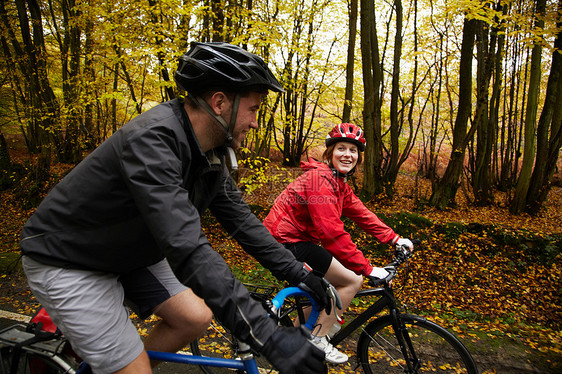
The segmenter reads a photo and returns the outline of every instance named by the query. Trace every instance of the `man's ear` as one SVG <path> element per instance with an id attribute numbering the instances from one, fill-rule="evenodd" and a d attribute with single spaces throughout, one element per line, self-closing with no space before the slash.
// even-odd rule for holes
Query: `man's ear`
<path id="1" fill-rule="evenodd" d="M 210 105 L 216 115 L 222 115 L 225 109 L 228 102 L 228 101 L 227 97 L 225 93 L 221 91 L 217 91 L 211 96 L 210 101 Z"/>

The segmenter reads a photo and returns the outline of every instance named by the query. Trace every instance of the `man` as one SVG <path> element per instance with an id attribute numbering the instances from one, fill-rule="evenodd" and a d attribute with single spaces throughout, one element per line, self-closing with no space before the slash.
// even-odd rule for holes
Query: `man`
<path id="1" fill-rule="evenodd" d="M 250 297 L 246 289 L 236 280 L 223 260 L 212 248 L 201 229 L 200 216 L 208 208 L 231 235 L 278 278 L 302 285 L 323 305 L 327 304 L 326 282 L 305 270 L 299 262 L 273 238 L 244 202 L 225 166 L 226 146 L 239 147 L 246 133 L 257 126 L 256 115 L 262 99 L 268 90 L 281 91 L 281 87 L 261 58 L 238 47 L 223 43 L 195 43 L 181 59 L 175 77 L 178 86 L 190 94 L 184 101 L 177 99 L 161 104 L 130 121 L 74 168 L 49 194 L 26 224 L 22 232 L 23 263 L 30 287 L 77 352 L 98 373 L 150 373 L 150 362 L 144 349 L 176 351 L 198 336 L 209 323 L 212 313 L 236 335 L 260 351 L 283 373 L 308 373 L 322 370 L 323 353 L 312 345 L 300 328 L 280 329 Z M 151 332 L 143 344 L 123 305 L 124 298 L 142 318 L 154 313 L 163 319 Z"/>

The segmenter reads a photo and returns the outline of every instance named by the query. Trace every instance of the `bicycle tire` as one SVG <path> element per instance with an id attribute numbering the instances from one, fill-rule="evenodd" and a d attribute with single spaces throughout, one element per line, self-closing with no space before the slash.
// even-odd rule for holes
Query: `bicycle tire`
<path id="1" fill-rule="evenodd" d="M 31 351 L 20 350 L 16 371 L 17 374 L 35 374 L 39 373 L 44 374 L 74 374 L 77 368 L 77 363 L 62 355 L 57 355 L 49 356 L 41 355 Z M 15 352 L 14 347 L 9 346 L 0 347 L 0 373 L 5 374 L 11 373 L 13 357 Z"/>
<path id="2" fill-rule="evenodd" d="M 190 350 L 193 355 L 226 358 L 231 359 L 236 357 L 237 353 L 236 339 L 233 336 L 219 321 L 213 318 L 209 327 L 203 335 L 197 340 L 193 341 L 190 345 Z M 260 369 L 260 373 L 270 373 L 274 370 L 271 364 L 261 355 L 258 352 L 252 351 L 257 364 Z M 232 373 L 231 369 L 203 366 L 199 366 L 202 372 L 206 374 L 213 374 Z M 292 322 L 288 316 L 281 318 L 280 324 L 283 326 L 293 326 Z"/>
<path id="3" fill-rule="evenodd" d="M 419 316 L 405 314 L 401 314 L 399 318 L 408 330 L 414 351 L 419 360 L 419 367 L 409 371 L 396 337 L 389 315 L 378 318 L 367 325 L 361 334 L 358 342 L 357 355 L 359 362 L 366 374 L 379 373 L 420 373 L 425 372 L 448 373 L 461 373 L 478 374 L 476 365 L 470 353 L 458 338 L 442 327 Z"/>

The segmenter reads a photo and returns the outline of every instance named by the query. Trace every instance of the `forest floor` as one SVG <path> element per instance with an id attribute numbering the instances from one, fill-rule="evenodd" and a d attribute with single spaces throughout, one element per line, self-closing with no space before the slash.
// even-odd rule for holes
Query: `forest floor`
<path id="1" fill-rule="evenodd" d="M 544 210 L 535 216 L 524 215 L 514 216 L 508 213 L 508 195 L 496 192 L 494 205 L 478 208 L 471 206 L 469 193 L 459 189 L 456 208 L 443 211 L 423 207 L 418 203 L 429 196 L 431 188 L 427 181 L 406 174 L 399 177 L 395 199 L 368 202 L 368 206 L 401 235 L 421 238 L 422 242 L 410 266 L 414 279 L 398 280 L 395 288 L 401 288 L 400 299 L 408 303 L 410 310 L 446 327 L 457 334 L 473 354 L 481 373 L 562 373 L 562 278 L 562 187 L 553 187 Z M 0 193 L 0 309 L 31 316 L 37 305 L 27 286 L 19 261 L 18 245 L 21 228 L 34 209 L 22 209 L 20 200 L 12 190 Z M 258 282 L 272 279 L 220 229 L 212 217 L 204 217 L 205 230 L 209 239 L 238 276 Z M 274 166 L 267 170 L 261 184 L 248 184 L 245 189 L 253 192 L 245 197 L 258 217 L 263 218 L 288 178 L 293 178 L 299 173 L 294 169 L 284 169 Z M 386 251 L 350 223 L 346 224 L 356 243 L 375 263 L 383 264 L 389 261 Z M 330 373 L 349 373 L 357 371 L 352 358 L 348 364 L 330 367 Z M 141 334 L 145 334 L 152 324 L 137 321 Z M 353 357 L 353 343 L 346 343 L 341 348 Z M 360 311 L 365 305 L 358 302 L 349 309 L 352 314 Z M 62 176 L 68 165 L 54 165 L 54 170 Z M 11 155 L 15 162 L 22 162 L 24 155 L 16 151 Z"/>

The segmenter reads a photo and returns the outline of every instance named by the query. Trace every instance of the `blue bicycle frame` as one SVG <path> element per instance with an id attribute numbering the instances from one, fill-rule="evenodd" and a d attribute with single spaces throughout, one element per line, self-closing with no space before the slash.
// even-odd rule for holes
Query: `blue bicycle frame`
<path id="1" fill-rule="evenodd" d="M 156 360 L 185 364 L 207 366 L 212 367 L 231 368 L 229 369 L 243 370 L 250 374 L 257 374 L 259 373 L 256 362 L 251 354 L 247 359 L 238 360 L 219 358 L 186 355 L 175 353 L 152 351 L 147 351 L 149 358 Z"/>
<path id="2" fill-rule="evenodd" d="M 205 366 L 227 368 L 238 370 L 242 370 L 249 374 L 259 374 L 258 368 L 253 356 L 250 351 L 250 347 L 246 344 L 240 341 L 240 360 L 231 359 L 217 358 L 201 356 L 197 356 L 174 353 L 154 351 L 147 351 L 149 358 L 155 360 L 184 364 Z M 304 296 L 310 299 L 312 306 L 312 311 L 305 325 L 310 330 L 312 330 L 319 314 L 316 302 L 304 291 L 297 287 L 289 287 L 281 290 L 273 299 L 272 302 L 273 306 L 272 311 L 275 313 L 280 310 L 286 298 L 293 296 Z M 77 371 L 76 374 L 84 373 L 87 368 L 87 364 L 83 363 Z"/>

